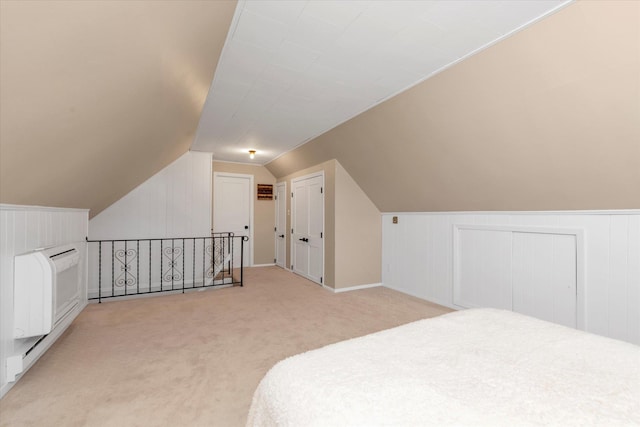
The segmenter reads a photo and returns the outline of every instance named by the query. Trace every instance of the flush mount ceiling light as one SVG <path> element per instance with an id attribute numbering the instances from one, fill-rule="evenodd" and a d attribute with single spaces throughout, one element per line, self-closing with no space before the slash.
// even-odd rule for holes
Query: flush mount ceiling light
<path id="1" fill-rule="evenodd" d="M 248 150 L 250 159 L 254 159 L 255 158 L 256 150 Z"/>

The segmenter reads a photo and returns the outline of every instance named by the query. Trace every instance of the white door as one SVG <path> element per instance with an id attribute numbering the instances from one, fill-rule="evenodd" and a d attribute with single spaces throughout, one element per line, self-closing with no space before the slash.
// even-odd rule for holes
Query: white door
<path id="1" fill-rule="evenodd" d="M 578 236 L 573 230 L 553 229 L 544 229 L 533 227 L 517 227 L 482 225 L 455 225 L 454 252 L 454 304 L 467 308 L 478 307 L 489 307 L 510 310 L 574 328 L 578 327 L 578 272 L 583 269 L 578 263 Z"/>
<path id="2" fill-rule="evenodd" d="M 275 264 L 285 269 L 286 249 L 286 182 L 283 182 L 276 184 L 275 205 L 276 212 L 275 213 L 276 222 L 274 230 L 275 230 Z"/>
<path id="3" fill-rule="evenodd" d="M 324 196 L 323 185 L 324 179 L 323 174 L 319 174 L 298 178 L 292 181 L 292 271 L 322 285 L 324 266 L 323 260 Z"/>
<path id="4" fill-rule="evenodd" d="M 574 328 L 577 328 L 577 239 L 575 235 L 564 234 L 520 233 L 515 232 L 513 236 L 513 269 L 512 273 L 513 293 L 513 311 Z"/>
<path id="5" fill-rule="evenodd" d="M 225 173 L 214 173 L 214 217 L 213 232 L 232 232 L 236 236 L 249 236 L 249 241 L 244 243 L 244 266 L 250 266 L 253 262 L 253 235 L 252 231 L 253 225 L 253 175 L 248 175 Z M 239 267 L 240 253 L 241 248 L 240 239 L 233 239 L 234 257 L 234 267 Z"/>

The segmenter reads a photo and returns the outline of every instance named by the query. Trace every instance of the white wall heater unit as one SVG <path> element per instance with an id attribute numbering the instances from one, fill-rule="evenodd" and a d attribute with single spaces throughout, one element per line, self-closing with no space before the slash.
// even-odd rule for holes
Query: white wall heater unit
<path id="1" fill-rule="evenodd" d="M 14 338 L 18 339 L 46 335 L 79 303 L 79 293 L 81 276 L 79 267 L 80 259 L 80 250 L 75 244 L 66 245 L 15 256 L 14 265 Z"/>

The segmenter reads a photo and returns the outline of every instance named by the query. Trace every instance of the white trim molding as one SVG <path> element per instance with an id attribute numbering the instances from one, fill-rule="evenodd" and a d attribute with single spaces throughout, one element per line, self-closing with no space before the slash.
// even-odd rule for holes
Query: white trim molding
<path id="1" fill-rule="evenodd" d="M 617 210 L 573 210 L 551 211 L 453 211 L 431 212 L 382 212 L 381 215 L 395 215 L 399 216 L 424 215 L 436 216 L 443 215 L 487 215 L 491 216 L 500 215 L 557 215 L 640 215 L 640 209 L 621 209 Z"/>
<path id="2" fill-rule="evenodd" d="M 576 327 L 585 331 L 640 345 L 640 306 L 638 298 L 640 294 L 640 209 L 627 210 L 593 211 L 442 212 L 382 214 L 382 285 L 453 309 L 460 309 L 454 302 L 454 282 L 459 281 L 459 245 L 457 233 L 467 226 L 477 230 L 514 231 L 519 234 L 516 247 L 509 248 L 509 239 L 498 239 L 472 240 L 475 255 L 469 255 L 482 271 L 483 257 L 478 252 L 485 245 L 505 257 L 513 257 L 513 250 L 527 250 L 516 258 L 518 278 L 543 277 L 554 280 L 554 275 L 547 276 L 549 257 L 544 257 L 545 262 L 539 263 L 532 253 L 537 246 L 521 246 L 533 244 L 533 236 L 525 233 L 560 234 L 554 237 L 563 249 L 551 257 L 563 274 L 569 274 L 568 262 L 575 263 L 576 309 Z M 502 289 L 496 281 L 501 279 L 503 286 L 509 279 L 509 270 L 497 270 L 494 279 L 491 272 L 483 273 L 496 285 L 489 290 L 474 290 L 474 300 L 486 305 Z M 575 236 L 575 262 L 565 242 L 565 237 Z M 523 260 L 532 274 L 525 277 Z M 564 293 L 560 301 L 568 302 L 568 294 Z M 499 301 L 507 303 L 509 298 L 504 294 Z M 486 261 L 497 262 L 495 253 Z M 544 293 L 552 290 L 547 282 Z"/>
<path id="3" fill-rule="evenodd" d="M 9 211 L 35 211 L 58 212 L 89 212 L 89 209 L 77 208 L 54 207 L 40 206 L 23 205 L 7 204 L 0 204 L 0 210 Z"/>
<path id="4" fill-rule="evenodd" d="M 353 286 L 349 287 L 339 288 L 332 288 L 325 285 L 321 285 L 324 286 L 322 287 L 334 293 L 339 293 L 352 291 L 365 289 L 377 287 L 381 287 L 383 283 L 373 283 L 371 284 L 366 284 Z"/>

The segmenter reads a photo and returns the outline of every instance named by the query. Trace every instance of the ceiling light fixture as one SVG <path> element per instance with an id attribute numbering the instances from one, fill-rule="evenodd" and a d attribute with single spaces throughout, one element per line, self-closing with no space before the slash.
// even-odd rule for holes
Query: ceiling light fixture
<path id="1" fill-rule="evenodd" d="M 256 150 L 249 150 L 249 155 L 250 159 L 254 159 L 255 158 Z"/>

